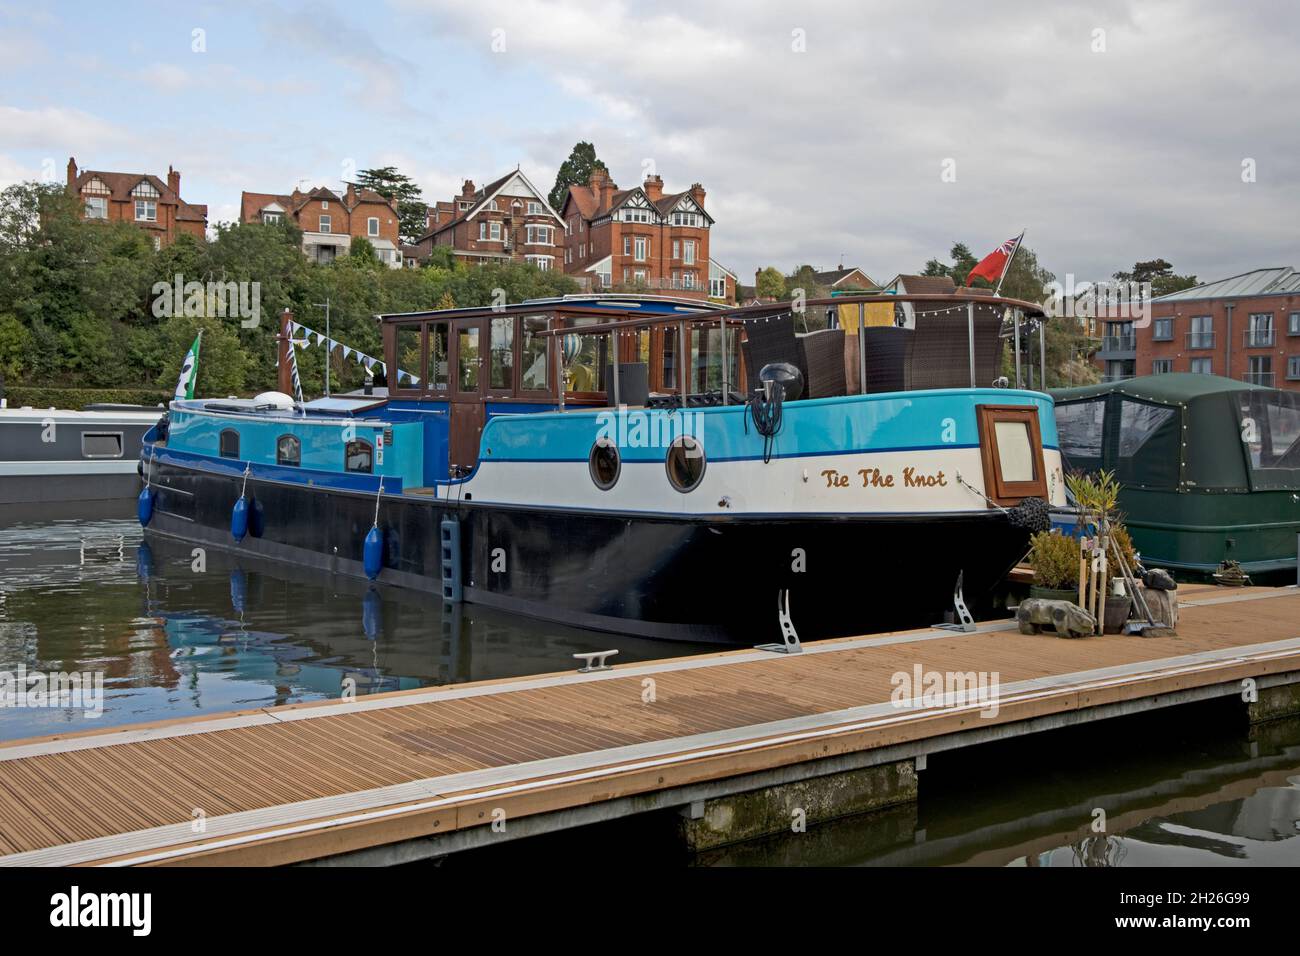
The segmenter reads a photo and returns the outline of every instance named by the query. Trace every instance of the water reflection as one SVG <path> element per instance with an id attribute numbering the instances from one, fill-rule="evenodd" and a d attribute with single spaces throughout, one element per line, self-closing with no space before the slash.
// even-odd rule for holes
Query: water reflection
<path id="1" fill-rule="evenodd" d="M 140 533 L 131 502 L 88 508 L 0 511 L 0 669 L 101 671 L 105 676 L 105 714 L 91 721 L 79 711 L 0 708 L 0 739 L 11 739 L 128 723 L 340 697 L 347 688 L 359 695 L 465 681 L 511 677 L 574 668 L 573 653 L 618 647 L 620 663 L 698 652 L 704 648 L 582 631 L 467 606 L 446 611 L 438 598 L 209 549 L 201 561 L 186 544 Z"/>

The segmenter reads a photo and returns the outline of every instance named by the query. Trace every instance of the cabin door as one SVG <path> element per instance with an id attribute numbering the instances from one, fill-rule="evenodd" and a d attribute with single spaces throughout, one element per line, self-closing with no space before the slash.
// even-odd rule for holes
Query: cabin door
<path id="1" fill-rule="evenodd" d="M 453 373 L 450 394 L 449 462 L 451 475 L 464 474 L 473 469 L 479 458 L 480 438 L 485 422 L 484 387 L 484 364 L 485 324 L 482 318 L 453 323 L 451 359 Z"/>

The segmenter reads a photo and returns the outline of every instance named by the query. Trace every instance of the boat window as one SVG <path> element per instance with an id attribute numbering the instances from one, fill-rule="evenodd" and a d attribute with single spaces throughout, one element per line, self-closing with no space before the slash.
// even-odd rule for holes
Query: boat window
<path id="1" fill-rule="evenodd" d="M 548 389 L 547 339 L 541 333 L 547 329 L 548 321 L 546 316 L 525 316 L 522 320 L 522 331 L 520 354 L 522 371 L 519 389 L 527 391 L 544 391 Z"/>
<path id="2" fill-rule="evenodd" d="M 81 436 L 83 458 L 118 458 L 122 456 L 123 437 L 121 432 L 83 432 Z"/>
<path id="3" fill-rule="evenodd" d="M 445 323 L 435 323 L 428 326 L 428 347 L 429 351 L 428 380 L 428 388 L 433 391 L 446 392 L 449 386 L 449 326 Z"/>
<path id="4" fill-rule="evenodd" d="M 300 440 L 295 436 L 287 434 L 280 436 L 277 440 L 276 451 L 277 465 L 297 467 L 301 465 L 301 455 Z"/>
<path id="5" fill-rule="evenodd" d="M 407 376 L 413 376 L 422 383 L 425 373 L 423 365 L 420 325 L 397 325 L 396 334 L 396 358 L 397 370 L 388 369 L 389 385 L 395 388 L 419 388 L 419 382 L 412 382 Z"/>
<path id="6" fill-rule="evenodd" d="M 372 472 L 372 447 L 369 442 L 359 439 L 345 443 L 345 471 L 368 474 Z"/>
<path id="7" fill-rule="evenodd" d="M 693 436 L 683 435 L 674 440 L 668 451 L 666 458 L 666 467 L 668 478 L 673 487 L 680 492 L 687 493 L 695 489 L 702 480 L 706 467 L 706 456 L 702 445 Z"/>
<path id="8" fill-rule="evenodd" d="M 603 391 L 603 367 L 607 351 L 607 335 L 582 335 L 574 333 L 561 336 L 561 346 L 564 351 L 564 365 L 567 379 L 566 392 L 578 394 L 589 394 Z M 596 317 L 579 317 L 568 320 L 568 326 L 578 328 L 599 324 L 602 320 Z"/>
<path id="9" fill-rule="evenodd" d="M 238 431 L 233 429 L 225 429 L 221 431 L 219 438 L 219 453 L 220 457 L 229 458 L 239 458 L 240 454 L 240 437 Z"/>
<path id="10" fill-rule="evenodd" d="M 1300 485 L 1300 395 L 1262 390 L 1251 390 L 1240 393 L 1241 434 L 1248 450 L 1252 466 L 1256 472 L 1265 471 L 1270 474 L 1255 476 L 1256 486 L 1285 486 L 1290 487 Z"/>
<path id="11" fill-rule="evenodd" d="M 589 455 L 589 469 L 592 480 L 600 490 L 608 490 L 614 487 L 618 480 L 621 468 L 620 456 L 616 446 L 609 438 L 601 438 L 593 446 Z"/>
<path id="12" fill-rule="evenodd" d="M 490 363 L 489 388 L 509 390 L 513 387 L 514 336 L 515 320 L 514 315 L 490 319 Z"/>
<path id="13" fill-rule="evenodd" d="M 479 347 L 480 328 L 476 325 L 460 327 L 457 332 L 457 348 L 458 390 L 462 392 L 476 392 L 479 388 L 480 354 Z"/>
<path id="14" fill-rule="evenodd" d="M 1100 462 L 1102 455 L 1106 399 L 1102 397 L 1096 400 L 1057 405 L 1055 412 L 1061 452 L 1079 468 L 1085 470 L 1094 470 Z"/>
<path id="15" fill-rule="evenodd" d="M 1041 436 L 1036 408 L 1031 406 L 1001 405 L 980 405 L 976 407 L 986 494 L 999 505 L 1015 504 L 1027 497 L 1047 498 L 1047 486 L 1042 459 Z"/>
<path id="16" fill-rule="evenodd" d="M 1180 475 L 1183 449 L 1179 415 L 1173 407 L 1136 401 L 1126 397 L 1120 400 L 1118 422 L 1112 417 L 1112 427 L 1118 434 L 1108 440 L 1115 442 L 1115 458 L 1112 466 L 1120 482 L 1148 488 L 1172 488 L 1177 486 Z"/>

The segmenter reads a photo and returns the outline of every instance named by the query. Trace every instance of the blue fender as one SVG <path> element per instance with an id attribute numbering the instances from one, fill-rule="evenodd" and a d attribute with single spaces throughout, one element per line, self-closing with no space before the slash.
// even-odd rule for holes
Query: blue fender
<path id="1" fill-rule="evenodd" d="M 140 525 L 143 527 L 148 525 L 152 516 L 154 500 L 154 494 L 150 487 L 145 487 L 141 492 L 137 499 L 137 515 Z"/>
<path id="2" fill-rule="evenodd" d="M 374 588 L 370 588 L 362 598 L 362 619 L 364 635 L 369 640 L 377 640 L 382 630 L 382 601 L 379 594 Z"/>
<path id="3" fill-rule="evenodd" d="M 379 575 L 383 564 L 383 532 L 375 525 L 370 530 L 365 539 L 363 549 L 363 565 L 366 576 L 373 581 Z"/>
<path id="4" fill-rule="evenodd" d="M 236 542 L 242 541 L 248 531 L 249 515 L 249 505 L 245 496 L 241 495 L 233 507 L 230 526 L 232 536 Z"/>

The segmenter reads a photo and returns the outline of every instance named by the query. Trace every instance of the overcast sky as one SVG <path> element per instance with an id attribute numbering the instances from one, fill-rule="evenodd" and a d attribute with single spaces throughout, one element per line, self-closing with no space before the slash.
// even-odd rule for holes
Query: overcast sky
<path id="1" fill-rule="evenodd" d="M 181 170 L 184 199 L 209 204 L 211 222 L 237 218 L 240 191 L 290 191 L 295 184 L 336 186 L 352 169 L 395 164 L 423 185 L 428 200 L 450 198 L 465 177 L 483 185 L 518 164 L 544 193 L 576 140 L 592 140 L 620 187 L 634 186 L 651 167 L 673 192 L 701 181 L 714 218 L 711 254 L 750 283 L 757 266 L 858 265 L 879 281 L 920 267 L 961 239 L 979 256 L 1020 231 L 1057 277 L 1101 278 L 1140 259 L 1162 257 L 1207 281 L 1262 266 L 1299 265 L 1297 216 L 1300 178 L 1300 13 L 1289 3 L 994 2 L 613 3 L 513 0 L 191 4 L 148 2 L 34 4 L 0 0 L 0 184 L 49 175 L 62 181 L 69 154 L 84 168 L 165 174 L 169 163 Z"/>

